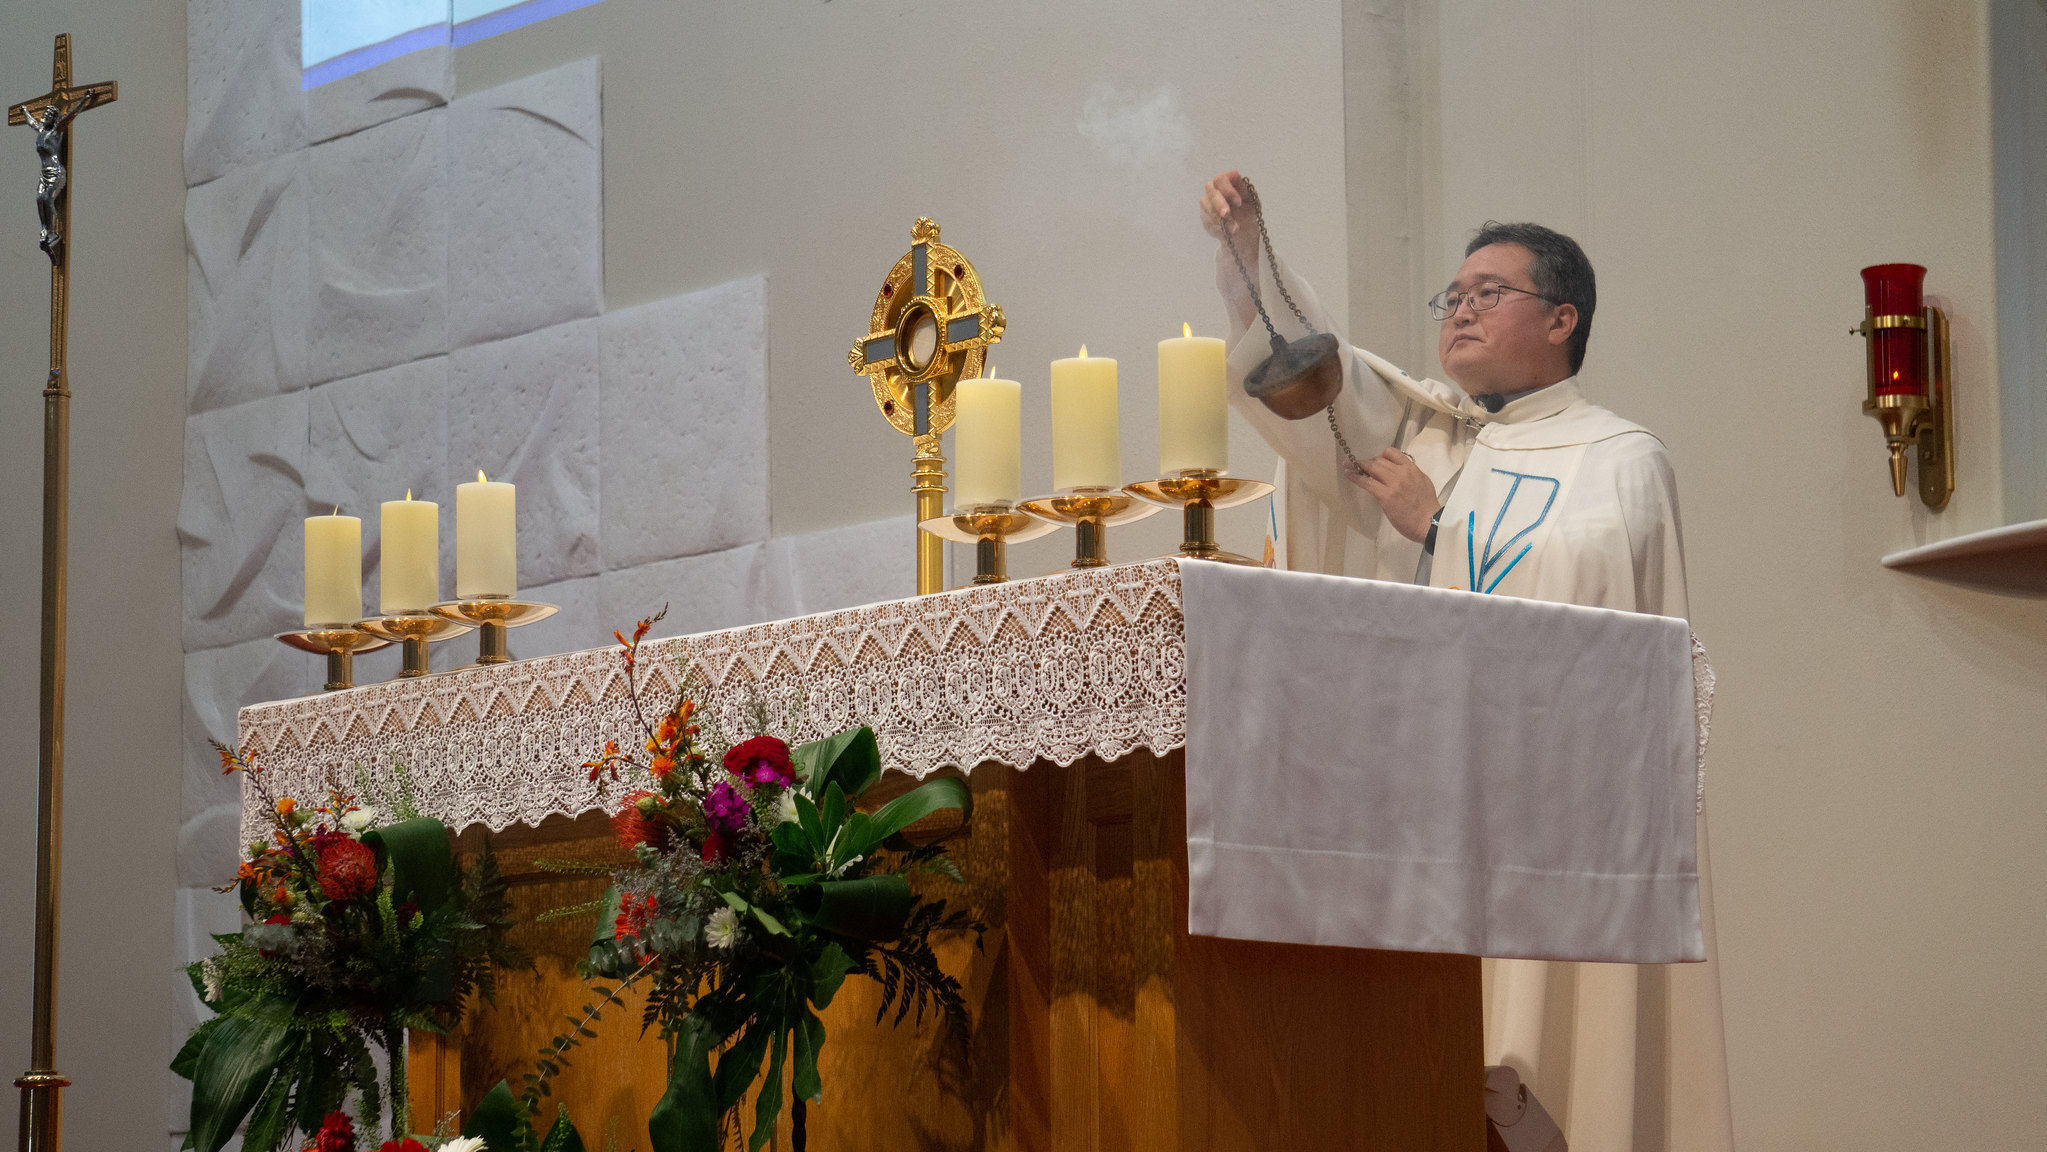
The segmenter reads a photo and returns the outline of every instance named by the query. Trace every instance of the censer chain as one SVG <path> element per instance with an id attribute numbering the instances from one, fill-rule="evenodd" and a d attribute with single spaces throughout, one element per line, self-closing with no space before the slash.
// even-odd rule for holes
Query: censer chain
<path id="1" fill-rule="evenodd" d="M 1277 287 L 1287 306 L 1309 333 L 1315 334 L 1319 331 L 1308 319 L 1292 297 L 1281 274 L 1262 210 L 1262 201 L 1249 179 L 1244 182 L 1258 228 L 1259 238 Z M 1280 339 L 1263 303 L 1262 298 L 1241 257 L 1233 239 L 1226 242 L 1241 278 L 1250 294 L 1261 320 L 1275 342 Z M 1352 468 L 1362 473 L 1363 466 L 1356 458 L 1338 424 L 1334 401 L 1326 408 L 1326 417 L 1339 449 Z"/>

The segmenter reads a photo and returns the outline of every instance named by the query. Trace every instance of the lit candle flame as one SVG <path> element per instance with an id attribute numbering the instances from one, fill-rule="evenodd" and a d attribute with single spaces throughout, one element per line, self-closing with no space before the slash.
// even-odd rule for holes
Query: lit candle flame
<path id="1" fill-rule="evenodd" d="M 1191 324 L 1183 322 L 1183 337 L 1191 337 Z"/>
<path id="2" fill-rule="evenodd" d="M 486 482 L 484 471 L 479 468 L 477 474 L 477 481 L 480 483 Z"/>
<path id="3" fill-rule="evenodd" d="M 409 502 L 413 499 L 412 495 L 412 491 L 408 488 L 405 499 Z"/>
<path id="4" fill-rule="evenodd" d="M 1900 379 L 1900 371 L 1894 369 L 1891 375 L 1891 379 L 1894 381 Z"/>
<path id="5" fill-rule="evenodd" d="M 1087 358 L 1088 354 L 1086 346 L 1082 345 L 1079 352 L 1079 358 Z"/>
<path id="6" fill-rule="evenodd" d="M 335 505 L 331 514 L 338 517 L 339 513 L 338 505 Z"/>

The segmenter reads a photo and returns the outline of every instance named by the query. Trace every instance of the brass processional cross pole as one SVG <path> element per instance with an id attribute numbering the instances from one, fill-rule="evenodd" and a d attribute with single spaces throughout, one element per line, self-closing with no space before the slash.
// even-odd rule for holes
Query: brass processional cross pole
<path id="1" fill-rule="evenodd" d="M 22 1091 L 18 1145 L 22 1152 L 59 1152 L 61 1145 L 61 1089 L 70 1083 L 55 1067 L 54 1036 L 62 789 L 68 524 L 68 423 L 70 394 L 66 372 L 70 182 L 70 129 L 77 115 L 118 98 L 115 81 L 73 86 L 69 34 L 55 38 L 52 90 L 8 108 L 8 124 L 32 126 L 39 163 L 37 195 L 41 247 L 51 261 L 51 322 L 50 365 L 45 385 L 43 537 L 37 871 L 31 1067 L 15 1084 Z"/>

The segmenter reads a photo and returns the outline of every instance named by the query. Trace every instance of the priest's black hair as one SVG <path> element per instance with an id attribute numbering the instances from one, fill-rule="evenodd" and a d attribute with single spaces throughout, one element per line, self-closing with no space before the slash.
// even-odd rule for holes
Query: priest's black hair
<path id="1" fill-rule="evenodd" d="M 1536 291 L 1554 304 L 1570 303 L 1577 310 L 1577 322 L 1569 341 L 1570 366 L 1574 374 L 1580 369 L 1584 358 L 1596 302 L 1596 289 L 1593 267 L 1579 244 L 1573 238 L 1538 224 L 1487 221 L 1473 236 L 1465 251 L 1466 257 L 1488 245 L 1506 243 L 1521 245 L 1533 254 L 1530 275 Z"/>

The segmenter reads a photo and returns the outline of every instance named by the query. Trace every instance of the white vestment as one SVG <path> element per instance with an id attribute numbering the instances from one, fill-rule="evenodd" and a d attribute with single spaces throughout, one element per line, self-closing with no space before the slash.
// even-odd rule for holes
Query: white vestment
<path id="1" fill-rule="evenodd" d="M 1231 311 L 1230 392 L 1232 404 L 1281 455 L 1281 556 L 1286 567 L 1687 618 L 1688 612 L 1675 482 L 1664 446 L 1650 432 L 1584 400 L 1574 377 L 1518 397 L 1491 414 L 1454 386 L 1417 377 L 1362 349 L 1346 347 L 1336 421 L 1356 458 L 1366 460 L 1393 444 L 1408 452 L 1437 488 L 1443 507 L 1432 557 L 1386 522 L 1373 498 L 1341 474 L 1342 456 L 1326 416 L 1286 421 L 1244 392 L 1243 379 L 1272 349 L 1228 251 L 1218 250 L 1218 285 Z M 1703 811 L 1699 823 L 1700 902 L 1709 961 L 1700 965 L 1648 966 L 1489 960 L 1486 966 L 1486 1063 L 1511 1064 L 1564 1128 L 1573 1152 L 1732 1152 L 1732 1134 Z M 1281 267 L 1288 291 L 1317 331 L 1336 332 L 1306 284 Z M 1283 337 L 1303 334 L 1262 266 L 1259 291 Z"/>

